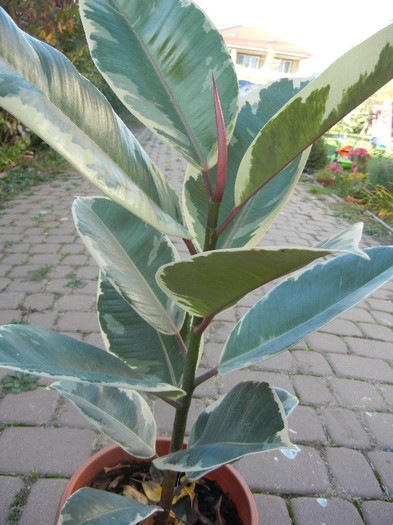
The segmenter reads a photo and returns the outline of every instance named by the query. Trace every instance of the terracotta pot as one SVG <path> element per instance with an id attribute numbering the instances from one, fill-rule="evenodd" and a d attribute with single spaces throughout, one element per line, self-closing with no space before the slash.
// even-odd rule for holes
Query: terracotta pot
<path id="1" fill-rule="evenodd" d="M 240 518 L 244 525 L 259 525 L 259 521 L 258 514 L 254 498 L 248 486 L 242 476 L 230 465 L 225 465 L 207 475 L 206 478 L 217 482 L 226 494 L 227 492 L 236 506 Z M 55 525 L 57 525 L 58 518 L 62 507 L 68 498 L 76 491 L 86 486 L 102 471 L 104 467 L 112 466 L 125 461 L 129 461 L 133 458 L 122 449 L 116 445 L 111 445 L 95 454 L 80 466 L 75 472 L 71 478 L 64 491 L 59 504 L 55 520 Z M 157 438 L 156 447 L 157 454 L 160 456 L 167 454 L 169 449 L 170 439 L 165 437 Z"/>

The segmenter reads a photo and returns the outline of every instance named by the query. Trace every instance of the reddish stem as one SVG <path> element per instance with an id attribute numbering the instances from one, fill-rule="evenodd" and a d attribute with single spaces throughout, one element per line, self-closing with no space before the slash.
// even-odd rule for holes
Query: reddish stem
<path id="1" fill-rule="evenodd" d="M 211 201 L 215 203 L 221 203 L 226 184 L 227 172 L 227 161 L 228 157 L 227 142 L 225 123 L 217 87 L 213 75 L 213 84 L 214 100 L 215 114 L 217 133 L 218 155 L 216 188 Z"/>

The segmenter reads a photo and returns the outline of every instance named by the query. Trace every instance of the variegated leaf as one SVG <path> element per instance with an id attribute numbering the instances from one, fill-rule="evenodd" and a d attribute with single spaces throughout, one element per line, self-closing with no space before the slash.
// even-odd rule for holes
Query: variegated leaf
<path id="1" fill-rule="evenodd" d="M 100 385 L 77 383 L 70 381 L 61 381 L 52 384 L 50 387 L 55 389 L 77 407 L 88 420 L 97 427 L 100 432 L 135 457 L 147 459 L 155 455 L 156 425 L 153 415 L 147 403 L 140 394 L 132 390 L 122 390 L 118 388 Z"/>
<path id="2" fill-rule="evenodd" d="M 249 147 L 240 165 L 235 187 L 235 204 L 241 205 L 274 177 L 278 172 L 331 127 L 386 83 L 393 78 L 393 24 L 391 24 L 344 55 L 296 95 L 265 125 Z"/>
<path id="3" fill-rule="evenodd" d="M 0 7 L 0 105 L 15 116 L 56 150 L 102 192 L 159 230 L 179 237 L 189 237 L 187 230 L 183 227 L 180 208 L 176 193 L 165 178 L 148 158 L 130 131 L 114 112 L 107 100 L 87 79 L 80 75 L 68 59 L 55 49 L 19 30 L 9 16 Z"/>
<path id="4" fill-rule="evenodd" d="M 175 262 L 161 267 L 156 276 L 158 284 L 166 293 L 170 297 L 184 309 L 192 314 L 203 317 L 211 317 L 221 311 L 234 305 L 249 292 L 273 280 L 303 267 L 319 258 L 339 252 L 348 252 L 368 258 L 366 254 L 358 248 L 362 230 L 362 224 L 360 223 L 343 231 L 313 248 L 293 247 L 269 247 L 245 249 L 219 250 L 196 255 L 183 261 Z"/>
<path id="5" fill-rule="evenodd" d="M 80 0 L 81 14 L 92 57 L 97 67 L 124 105 L 148 127 L 175 148 L 189 161 L 202 169 L 215 164 L 217 160 L 217 136 L 215 119 L 212 74 L 217 84 L 225 119 L 228 138 L 232 134 L 237 114 L 238 87 L 234 66 L 223 39 L 207 17 L 193 2 L 173 0 Z"/>
<path id="6" fill-rule="evenodd" d="M 154 464 L 159 468 L 182 472 L 184 471 L 189 479 L 197 479 L 220 466 L 257 452 L 281 448 L 290 449 L 298 449 L 289 440 L 286 418 L 283 406 L 277 394 L 269 384 L 264 382 L 248 381 L 238 384 L 224 396 L 204 410 L 198 418 L 191 431 L 188 448 L 154 460 Z"/>
<path id="7" fill-rule="evenodd" d="M 103 338 L 108 351 L 116 355 L 131 366 L 135 371 L 143 377 L 153 376 L 159 378 L 166 383 L 178 386 L 180 385 L 184 364 L 184 358 L 179 346 L 176 336 L 162 334 L 157 331 L 138 315 L 134 309 L 123 299 L 101 273 L 98 286 L 98 298 L 97 303 L 98 317 Z"/>
<path id="8" fill-rule="evenodd" d="M 88 382 L 117 387 L 157 393 L 162 393 L 167 397 L 178 397 L 184 394 L 181 390 L 152 376 L 142 377 L 120 359 L 102 349 L 53 331 L 37 327 L 12 324 L 0 327 L 0 366 L 15 370 L 53 378 L 82 382 Z"/>
<path id="9" fill-rule="evenodd" d="M 226 187 L 219 214 L 219 225 L 223 222 L 235 206 L 234 193 L 235 182 L 240 163 L 244 155 L 255 136 L 266 123 L 281 107 L 307 84 L 308 80 L 298 80 L 282 79 L 265 86 L 257 86 L 240 98 L 240 112 L 236 123 L 235 130 L 228 148 L 228 167 Z M 254 247 L 270 226 L 275 218 L 286 202 L 302 172 L 309 152 L 305 152 L 284 169 L 246 204 L 238 215 L 227 227 L 220 236 L 217 244 L 218 248 Z M 200 248 L 203 248 L 208 209 L 206 201 L 206 195 L 202 173 L 189 164 L 184 182 L 183 201 L 186 221 L 189 229 L 193 234 Z M 216 177 L 216 167 L 210 169 L 210 176 L 214 188 Z"/>
<path id="10" fill-rule="evenodd" d="M 95 197 L 97 198 L 79 198 L 75 200 L 72 209 L 75 222 L 79 234 L 101 270 L 117 291 L 138 313 L 145 320 L 158 331 L 167 334 L 176 334 L 183 324 L 184 314 L 162 291 L 158 286 L 155 279 L 156 272 L 163 264 L 174 261 L 178 258 L 176 251 L 165 235 L 155 230 L 132 214 L 107 198 Z"/>
<path id="11" fill-rule="evenodd" d="M 102 490 L 87 488 L 82 488 L 73 494 L 67 501 L 62 509 L 57 525 L 107 525 L 110 523 L 115 523 L 119 525 L 137 525 L 156 512 L 162 510 L 160 507 L 147 505 L 120 495 Z"/>
<path id="12" fill-rule="evenodd" d="M 381 246 L 364 250 L 369 260 L 348 253 L 291 276 L 274 288 L 265 296 L 237 323 L 229 336 L 220 359 L 219 370 L 223 374 L 252 365 L 275 355 L 309 335 L 367 297 L 375 290 L 393 277 L 393 246 Z"/>

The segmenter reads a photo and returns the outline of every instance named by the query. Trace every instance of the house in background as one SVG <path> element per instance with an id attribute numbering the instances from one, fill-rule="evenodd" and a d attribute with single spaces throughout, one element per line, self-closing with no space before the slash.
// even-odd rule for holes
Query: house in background
<path id="1" fill-rule="evenodd" d="M 235 63 L 237 75 L 239 80 L 257 84 L 261 84 L 284 77 L 305 76 L 303 64 L 312 54 L 297 46 L 258 29 L 239 25 L 234 27 L 221 30 L 220 31 Z"/>

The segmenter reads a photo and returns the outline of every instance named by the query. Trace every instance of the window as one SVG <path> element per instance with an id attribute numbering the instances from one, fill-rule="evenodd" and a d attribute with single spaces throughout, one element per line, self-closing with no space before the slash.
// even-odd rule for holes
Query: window
<path id="1" fill-rule="evenodd" d="M 278 63 L 277 70 L 278 72 L 285 73 L 290 73 L 291 71 L 292 65 L 292 61 L 288 60 L 280 60 Z"/>
<path id="2" fill-rule="evenodd" d="M 237 57 L 237 64 L 247 68 L 258 69 L 260 60 L 258 56 L 242 54 L 238 54 Z"/>

